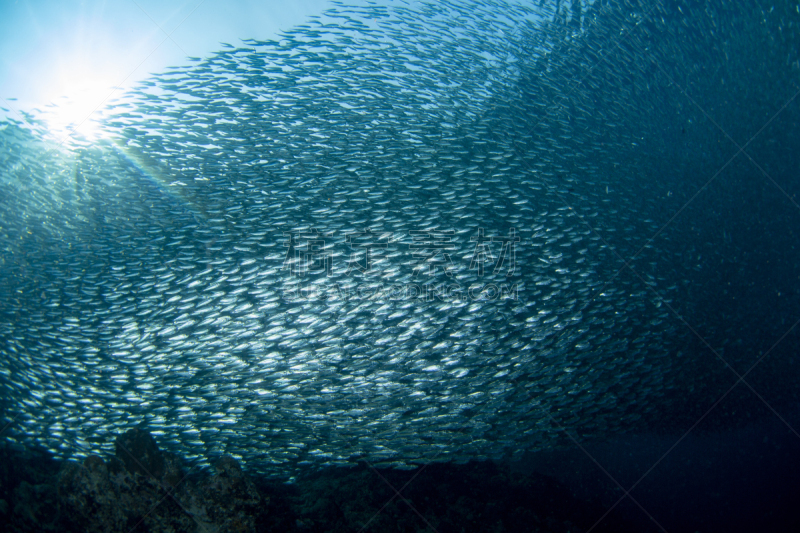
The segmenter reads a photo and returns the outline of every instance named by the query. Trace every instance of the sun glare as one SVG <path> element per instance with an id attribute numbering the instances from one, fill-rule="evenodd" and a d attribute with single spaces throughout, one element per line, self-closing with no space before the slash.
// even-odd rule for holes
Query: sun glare
<path id="1" fill-rule="evenodd" d="M 44 109 L 43 116 L 51 133 L 63 140 L 67 138 L 82 139 L 92 141 L 105 137 L 101 121 L 104 115 L 105 103 L 114 91 L 113 83 L 109 80 L 101 78 L 82 78 L 81 80 L 69 82 L 63 85 L 62 96 Z"/>

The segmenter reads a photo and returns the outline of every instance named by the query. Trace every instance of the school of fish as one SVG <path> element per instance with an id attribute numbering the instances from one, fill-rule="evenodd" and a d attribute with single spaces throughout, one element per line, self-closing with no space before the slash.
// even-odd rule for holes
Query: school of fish
<path id="1" fill-rule="evenodd" d="M 663 274 L 649 240 L 663 226 L 669 185 L 648 179 L 641 140 L 657 129 L 666 82 L 650 53 L 679 58 L 692 52 L 685 35 L 724 25 L 719 18 L 665 2 L 439 0 L 435 1 L 340 4 L 271 41 L 249 40 L 149 78 L 108 107 L 101 137 L 48 141 L 39 127 L 9 119 L 0 125 L 0 387 L 7 438 L 70 457 L 112 449 L 115 435 L 144 423 L 164 448 L 201 464 L 224 452 L 263 472 L 289 472 L 301 465 L 350 464 L 357 459 L 401 467 L 426 462 L 510 457 L 565 441 L 565 431 L 578 438 L 623 432 L 654 416 L 680 374 L 683 327 L 667 306 L 681 289 L 681 282 Z M 681 235 L 664 235 L 658 246 L 680 241 Z"/>

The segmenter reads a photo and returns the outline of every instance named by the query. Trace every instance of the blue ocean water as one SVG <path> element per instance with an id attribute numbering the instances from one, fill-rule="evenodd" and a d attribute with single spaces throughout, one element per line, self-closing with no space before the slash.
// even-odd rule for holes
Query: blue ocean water
<path id="1" fill-rule="evenodd" d="M 254 472 L 290 479 L 299 469 L 362 462 L 392 468 L 486 459 L 552 475 L 577 492 L 655 531 L 751 530 L 761 525 L 788 532 L 797 485 L 798 412 L 795 374 L 800 306 L 798 159 L 799 15 L 796 3 L 736 2 L 461 2 L 343 6 L 267 42 L 256 37 L 152 77 L 108 108 L 101 135 L 54 141 L 34 114 L 1 125 L 0 368 L 6 439 L 18 446 L 40 446 L 57 456 L 80 458 L 112 449 L 115 434 L 144 424 L 165 448 L 203 467 L 220 454 L 231 454 Z"/>

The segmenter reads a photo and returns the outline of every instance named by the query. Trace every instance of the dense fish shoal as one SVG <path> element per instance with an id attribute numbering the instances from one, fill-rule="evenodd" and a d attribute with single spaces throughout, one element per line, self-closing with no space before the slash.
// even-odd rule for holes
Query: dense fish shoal
<path id="1" fill-rule="evenodd" d="M 696 8 L 687 3 L 463 1 L 337 7 L 271 41 L 251 40 L 152 77 L 110 107 L 102 138 L 57 144 L 30 125 L 9 121 L 0 127 L 0 212 L 0 385 L 13 440 L 41 445 L 60 455 L 83 455 L 113 446 L 113 436 L 143 423 L 164 448 L 200 461 L 227 452 L 257 470 L 288 471 L 301 464 L 347 464 L 360 457 L 381 465 L 507 457 L 577 439 L 626 432 L 660 419 L 688 391 L 705 390 L 694 403 L 713 401 L 715 393 L 698 385 L 722 378 L 713 355 L 690 356 L 686 318 L 700 320 L 710 303 L 691 274 L 704 256 L 724 253 L 697 237 L 715 222 L 671 223 L 671 219 L 738 150 L 719 130 L 738 138 L 764 122 L 798 83 L 796 37 L 774 38 L 798 27 L 787 4 L 771 15 L 757 1 Z M 779 92 L 738 109 L 734 96 L 770 89 Z M 745 170 L 733 164 L 731 183 Z M 728 104 L 716 95 L 730 89 Z"/>

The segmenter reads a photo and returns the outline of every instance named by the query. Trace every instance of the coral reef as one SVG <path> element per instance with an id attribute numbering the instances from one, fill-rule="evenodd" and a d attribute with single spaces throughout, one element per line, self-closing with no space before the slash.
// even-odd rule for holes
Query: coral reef
<path id="1" fill-rule="evenodd" d="M 542 532 L 561 533 L 586 531 L 603 513 L 603 509 L 577 499 L 550 478 L 541 475 L 517 476 L 491 462 L 472 462 L 465 465 L 432 464 L 412 470 L 376 469 L 366 463 L 353 468 L 330 468 L 304 472 L 291 484 L 248 475 L 234 458 L 225 455 L 216 460 L 213 471 L 194 471 L 175 455 L 161 451 L 153 437 L 143 429 L 132 429 L 115 439 L 116 455 L 105 459 L 94 454 L 81 461 L 55 461 L 45 453 L 0 446 L 0 530 L 15 532 L 138 532 L 171 533 L 253 532 L 340 533 L 360 531 L 395 532 Z M 599 525 L 594 531 L 626 532 L 626 525 L 611 521 Z"/>

